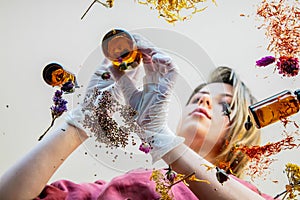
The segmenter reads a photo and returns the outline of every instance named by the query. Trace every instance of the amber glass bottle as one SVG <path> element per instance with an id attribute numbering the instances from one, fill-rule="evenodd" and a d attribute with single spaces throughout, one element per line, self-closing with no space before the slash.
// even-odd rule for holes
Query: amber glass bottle
<path id="1" fill-rule="evenodd" d="M 254 121 L 257 128 L 261 128 L 278 121 L 288 117 L 298 112 L 300 107 L 300 91 L 299 89 L 294 92 L 287 90 L 285 90 L 275 95 L 249 106 L 249 111 L 252 121 Z"/>
<path id="2" fill-rule="evenodd" d="M 43 78 L 46 83 L 54 87 L 54 86 L 58 86 L 60 87 L 65 83 L 71 80 L 74 85 L 76 84 L 76 79 L 75 75 L 65 70 L 60 64 L 55 63 L 51 63 L 47 65 L 46 65 L 44 69 L 43 70 Z"/>
<path id="3" fill-rule="evenodd" d="M 126 31 L 119 29 L 114 29 L 110 31 L 103 37 L 102 42 L 102 50 L 104 54 L 108 59 L 112 61 L 113 65 L 117 67 L 121 70 L 126 70 L 134 68 L 138 66 L 140 62 L 142 57 L 141 53 L 137 50 L 136 44 L 134 38 Z"/>

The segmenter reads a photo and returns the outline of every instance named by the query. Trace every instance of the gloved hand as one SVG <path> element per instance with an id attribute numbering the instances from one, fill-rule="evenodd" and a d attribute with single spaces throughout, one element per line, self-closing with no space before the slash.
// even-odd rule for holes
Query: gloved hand
<path id="1" fill-rule="evenodd" d="M 154 163 L 171 150 L 180 144 L 184 142 L 184 138 L 176 136 L 169 128 L 167 124 L 168 107 L 169 105 L 171 93 L 172 93 L 178 72 L 176 65 L 172 62 L 171 58 L 162 52 L 146 39 L 139 35 L 133 35 L 137 45 L 138 50 L 142 53 L 145 76 L 143 80 L 143 90 L 138 90 L 134 82 L 126 74 L 122 74 L 115 70 L 111 71 L 115 79 L 122 91 L 126 102 L 129 105 L 138 112 L 136 121 L 144 131 L 139 136 L 141 140 L 149 144 L 151 147 L 150 153 L 152 157 L 152 162 Z"/>
<path id="2" fill-rule="evenodd" d="M 96 136 L 96 140 L 106 143 L 106 142 L 110 142 L 106 137 L 105 131 L 103 127 L 99 121 L 100 117 L 104 115 L 109 117 L 114 108 L 112 106 L 108 109 L 99 108 L 99 102 L 102 101 L 103 96 L 108 96 L 116 102 L 123 103 L 124 99 L 122 92 L 118 86 L 115 82 L 110 76 L 109 72 L 109 68 L 114 68 L 106 58 L 100 66 L 91 77 L 91 78 L 85 92 L 85 96 L 83 101 L 76 107 L 68 112 L 65 119 L 67 123 L 76 127 L 84 131 L 89 136 Z M 137 68 L 129 72 L 128 75 L 134 83 L 136 81 L 139 73 Z M 103 79 L 103 73 L 108 73 L 108 79 Z M 98 113 L 102 111 L 104 113 Z M 102 102 L 106 103 L 105 100 Z"/>

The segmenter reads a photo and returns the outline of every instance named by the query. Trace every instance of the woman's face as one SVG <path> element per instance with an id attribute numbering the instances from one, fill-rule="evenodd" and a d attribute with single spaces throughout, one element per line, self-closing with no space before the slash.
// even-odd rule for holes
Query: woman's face
<path id="1" fill-rule="evenodd" d="M 223 83 L 212 83 L 205 86 L 196 93 L 191 99 L 187 106 L 183 109 L 183 113 L 181 121 L 177 129 L 177 134 L 180 136 L 185 137 L 185 143 L 196 152 L 202 156 L 209 160 L 212 159 L 219 154 L 221 149 L 226 141 L 225 139 L 229 125 L 229 120 L 228 116 L 224 115 L 224 111 L 223 104 L 226 103 L 229 105 L 231 104 L 233 93 L 233 88 L 231 85 Z"/>

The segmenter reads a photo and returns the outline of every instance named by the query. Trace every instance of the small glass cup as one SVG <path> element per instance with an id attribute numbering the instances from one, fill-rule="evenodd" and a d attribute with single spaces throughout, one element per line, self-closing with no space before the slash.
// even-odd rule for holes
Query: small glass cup
<path id="1" fill-rule="evenodd" d="M 73 81 L 72 82 L 76 87 L 76 79 L 75 75 L 70 72 L 66 71 L 60 64 L 55 63 L 51 63 L 47 65 L 46 65 L 42 73 L 44 81 L 48 84 L 54 87 L 54 86 L 58 86 L 61 87 L 66 83 L 69 81 Z"/>
<path id="2" fill-rule="evenodd" d="M 107 58 L 112 61 L 113 66 L 118 67 L 120 71 L 121 70 L 129 70 L 134 68 L 138 66 L 141 60 L 142 56 L 142 54 L 138 51 L 134 38 L 126 31 L 119 29 L 114 29 L 110 31 L 103 37 L 102 42 L 102 50 L 106 58 Z"/>

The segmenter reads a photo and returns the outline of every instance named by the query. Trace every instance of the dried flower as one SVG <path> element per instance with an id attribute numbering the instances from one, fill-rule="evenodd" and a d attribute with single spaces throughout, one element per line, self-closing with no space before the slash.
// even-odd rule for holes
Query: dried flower
<path id="1" fill-rule="evenodd" d="M 292 77 L 297 75 L 299 71 L 299 62 L 298 58 L 283 56 L 282 56 L 278 59 L 272 56 L 266 56 L 268 57 L 263 57 L 263 58 L 257 61 L 256 60 L 256 65 L 260 67 L 269 65 L 273 63 L 277 60 L 276 65 L 276 69 L 280 72 L 278 73 L 284 75 L 282 76 Z"/>
<path id="2" fill-rule="evenodd" d="M 141 4 L 146 5 L 150 5 L 150 9 L 154 8 L 159 11 L 159 16 L 164 18 L 168 23 L 173 23 L 177 21 L 183 21 L 191 18 L 193 14 L 204 11 L 207 7 L 207 6 L 200 8 L 198 8 L 197 4 L 206 2 L 206 0 L 171 0 L 173 1 L 167 0 L 139 0 L 138 2 Z M 191 12 L 185 15 L 182 15 L 182 12 L 186 12 L 190 11 Z M 216 0 L 212 0 L 213 3 L 216 4 Z"/>
<path id="3" fill-rule="evenodd" d="M 186 181 L 187 180 L 192 181 L 203 182 L 209 184 L 210 184 L 210 182 L 206 180 L 201 180 L 197 178 L 196 179 L 195 172 L 193 172 L 188 175 L 178 174 L 172 170 L 170 166 L 166 169 L 167 171 L 164 176 L 161 170 L 153 170 L 151 175 L 150 180 L 153 180 L 156 184 L 156 192 L 157 192 L 161 195 L 160 199 L 163 200 L 171 200 L 173 199 L 173 195 L 171 189 L 171 187 L 181 182 L 183 182 L 185 185 L 189 186 Z"/>
<path id="4" fill-rule="evenodd" d="M 229 178 L 228 174 L 222 169 L 221 169 L 218 167 L 216 167 L 217 172 L 216 173 L 217 180 L 222 184 L 228 180 Z"/>
<path id="5" fill-rule="evenodd" d="M 177 21 L 183 21 L 191 18 L 193 14 L 204 11 L 207 7 L 207 6 L 200 8 L 197 7 L 197 4 L 206 2 L 208 0 L 171 0 L 173 1 L 165 0 L 138 0 L 138 3 L 144 5 L 149 5 L 151 9 L 155 9 L 159 11 L 159 16 L 164 18 L 167 22 L 172 23 L 176 22 Z M 87 13 L 93 5 L 97 2 L 101 4 L 105 7 L 109 8 L 113 7 L 114 1 L 115 0 L 106 0 L 106 3 L 104 3 L 99 0 L 94 0 L 92 3 L 85 12 L 81 18 L 82 19 Z M 186 15 L 181 15 L 182 12 L 187 12 L 185 11 L 189 11 L 191 12 Z M 216 6 L 216 1 L 212 0 L 212 1 Z"/>
<path id="6" fill-rule="evenodd" d="M 283 56 L 281 56 L 277 62 L 277 69 L 279 70 L 279 74 L 283 74 L 283 76 L 288 76 L 286 77 L 295 76 L 298 74 L 299 70 L 299 62 L 298 58 L 289 57 Z"/>
<path id="7" fill-rule="evenodd" d="M 262 170 L 264 170 L 268 168 L 272 161 L 269 157 L 273 155 L 277 154 L 283 150 L 289 149 L 298 148 L 300 145 L 295 143 L 295 139 L 291 136 L 287 136 L 287 137 L 277 142 L 271 143 L 267 143 L 266 145 L 260 146 L 257 145 L 253 146 L 247 146 L 243 145 L 237 146 L 235 147 L 234 151 L 240 151 L 246 155 L 247 155 L 251 162 L 249 166 L 249 170 L 250 170 L 249 174 L 253 177 L 258 174 L 258 175 L 262 175 Z"/>
<path id="8" fill-rule="evenodd" d="M 160 199 L 163 200 L 172 200 L 173 196 L 173 194 L 169 191 L 171 191 L 169 185 L 171 184 L 165 178 L 164 174 L 159 170 L 153 170 L 151 175 L 150 180 L 154 181 L 156 184 L 155 190 L 161 195 Z"/>
<path id="9" fill-rule="evenodd" d="M 276 58 L 272 56 L 268 56 L 261 58 L 262 59 L 256 61 L 256 65 L 260 67 L 264 67 L 269 65 L 275 62 Z"/>
<path id="10" fill-rule="evenodd" d="M 259 6 L 257 10 L 257 15 L 263 18 L 264 22 L 262 26 L 266 26 L 266 36 L 269 38 L 270 42 L 267 48 L 270 52 L 274 52 L 276 57 L 286 56 L 295 58 L 299 56 L 300 50 L 299 30 L 300 24 L 300 10 L 299 1 L 277 0 L 262 0 L 262 2 Z"/>
<path id="11" fill-rule="evenodd" d="M 70 93 L 74 92 L 74 86 L 75 86 L 73 82 L 71 81 L 67 81 L 69 82 L 64 83 L 61 88 L 61 91 L 68 93 Z"/>
<path id="12" fill-rule="evenodd" d="M 67 111 L 67 107 L 66 105 L 68 102 L 64 99 L 62 97 L 63 91 L 59 90 L 55 90 L 57 91 L 55 92 L 52 100 L 53 100 L 54 105 L 50 107 L 52 119 L 50 126 L 47 129 L 39 138 L 38 140 L 39 142 L 50 129 L 54 124 L 55 120 L 59 117 L 66 111 Z"/>
<path id="13" fill-rule="evenodd" d="M 151 149 L 151 145 L 150 144 L 146 142 L 142 142 L 140 146 L 139 145 L 139 150 L 147 154 L 148 153 L 149 153 Z"/>
<path id="14" fill-rule="evenodd" d="M 300 53 L 300 41 L 299 39 L 300 35 L 299 31 L 300 23 L 300 10 L 299 1 L 277 0 L 262 0 L 262 2 L 259 6 L 257 10 L 257 15 L 263 18 L 264 22 L 260 27 L 265 27 L 266 32 L 265 34 L 270 41 L 267 50 L 274 53 L 276 58 L 280 58 L 276 65 L 280 75 L 281 74 L 284 76 L 291 77 L 297 75 L 299 70 L 298 57 Z M 276 61 L 272 57 L 266 57 L 256 62 L 257 66 L 266 66 Z"/>
<path id="15" fill-rule="evenodd" d="M 104 3 L 99 0 L 94 0 L 90 5 L 83 15 L 82 14 L 81 21 L 87 13 L 96 2 L 100 3 L 102 5 L 107 8 L 111 8 L 113 6 L 114 2 L 114 0 L 106 0 L 106 3 Z"/>
<path id="16" fill-rule="evenodd" d="M 289 183 L 290 184 L 286 185 L 286 190 L 283 192 L 275 196 L 274 199 L 276 199 L 283 195 L 284 195 L 282 199 L 283 200 L 287 197 L 288 200 L 294 200 L 298 199 L 297 196 L 299 197 L 300 195 L 300 166 L 291 163 L 287 163 L 286 165 L 285 172 L 287 175 L 287 176 Z M 297 191 L 297 195 L 296 193 Z"/>
<path id="17" fill-rule="evenodd" d="M 177 173 L 173 170 L 172 169 L 170 165 L 167 169 L 164 170 L 168 170 L 167 171 L 165 175 L 168 180 L 172 183 L 173 183 L 177 175 Z"/>
<path id="18" fill-rule="evenodd" d="M 103 80 L 107 80 L 111 78 L 111 76 L 109 72 L 104 72 L 101 76 L 101 77 Z"/>

